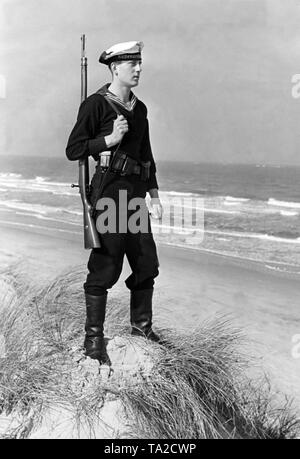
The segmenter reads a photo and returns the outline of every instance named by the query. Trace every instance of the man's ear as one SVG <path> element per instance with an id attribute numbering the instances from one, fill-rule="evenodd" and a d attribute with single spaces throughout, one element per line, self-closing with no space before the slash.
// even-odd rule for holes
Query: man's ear
<path id="1" fill-rule="evenodd" d="M 115 62 L 112 62 L 110 65 L 110 69 L 112 74 L 114 75 L 116 72 L 117 66 Z"/>

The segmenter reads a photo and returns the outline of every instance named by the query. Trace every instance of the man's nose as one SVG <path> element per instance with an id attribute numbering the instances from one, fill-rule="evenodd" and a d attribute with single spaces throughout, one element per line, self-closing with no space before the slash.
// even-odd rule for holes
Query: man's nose
<path id="1" fill-rule="evenodd" d="M 138 63 L 137 63 L 135 67 L 136 70 L 140 72 L 142 71 L 142 64 Z"/>

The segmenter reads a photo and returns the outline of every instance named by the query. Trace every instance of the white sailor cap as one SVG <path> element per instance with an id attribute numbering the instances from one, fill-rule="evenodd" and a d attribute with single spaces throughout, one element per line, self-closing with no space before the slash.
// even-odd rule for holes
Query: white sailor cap
<path id="1" fill-rule="evenodd" d="M 113 61 L 134 60 L 141 60 L 141 52 L 144 46 L 143 42 L 139 41 L 132 41 L 128 42 L 125 42 L 114 45 L 102 53 L 99 59 L 99 62 L 108 65 Z"/>

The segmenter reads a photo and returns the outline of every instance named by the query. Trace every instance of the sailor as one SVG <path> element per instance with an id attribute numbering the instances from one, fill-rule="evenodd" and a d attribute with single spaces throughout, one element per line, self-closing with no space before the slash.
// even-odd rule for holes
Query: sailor
<path id="1" fill-rule="evenodd" d="M 99 62 L 107 66 L 111 72 L 112 82 L 103 86 L 95 93 L 89 96 L 80 106 L 76 123 L 70 135 L 66 150 L 67 158 L 72 161 L 91 156 L 97 161 L 96 172 L 91 183 L 91 200 L 95 207 L 96 220 L 103 210 L 99 210 L 98 202 L 99 198 L 110 198 L 114 200 L 118 216 L 120 190 L 126 193 L 128 202 L 133 198 L 145 198 L 148 192 L 150 196 L 150 204 L 157 218 L 161 218 L 163 209 L 159 197 L 156 169 L 149 138 L 149 127 L 146 105 L 133 94 L 132 89 L 139 84 L 142 68 L 142 55 L 143 43 L 137 41 L 115 44 L 100 55 Z M 101 248 L 92 249 L 88 263 L 88 273 L 84 285 L 86 304 L 86 318 L 84 347 L 85 355 L 97 360 L 102 364 L 111 364 L 106 348 L 104 337 L 104 325 L 107 300 L 107 292 L 117 282 L 122 271 L 124 255 L 126 255 L 132 272 L 125 282 L 130 292 L 130 309 L 131 333 L 157 342 L 161 339 L 152 329 L 152 304 L 154 280 L 159 274 L 159 263 L 148 212 L 148 231 L 131 232 L 128 228 L 126 231 L 107 232 L 100 233 Z M 111 160 L 114 166 L 108 183 L 103 189 L 101 197 L 97 196 L 98 187 Z M 131 217 L 129 211 L 126 218 Z"/>

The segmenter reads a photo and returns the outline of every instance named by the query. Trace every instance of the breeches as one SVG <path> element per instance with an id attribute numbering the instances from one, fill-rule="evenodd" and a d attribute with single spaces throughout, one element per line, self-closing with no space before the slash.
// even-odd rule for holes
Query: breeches
<path id="1" fill-rule="evenodd" d="M 101 248 L 92 250 L 88 263 L 88 273 L 84 288 L 86 293 L 97 296 L 103 295 L 109 289 L 118 281 L 123 268 L 124 255 L 126 255 L 132 272 L 125 282 L 127 287 L 131 290 L 137 290 L 147 288 L 152 288 L 154 284 L 154 279 L 159 273 L 158 269 L 159 264 L 155 242 L 151 230 L 150 220 L 148 216 L 149 222 L 149 231 L 133 233 L 129 231 L 125 232 L 107 232 L 100 235 Z M 116 205 L 117 213 L 119 209 L 118 194 L 119 190 L 126 190 L 128 194 L 128 199 L 136 197 L 144 197 L 146 193 L 145 186 L 138 181 L 130 181 L 123 179 L 119 179 L 110 184 L 102 195 L 105 197 L 112 197 Z"/>

